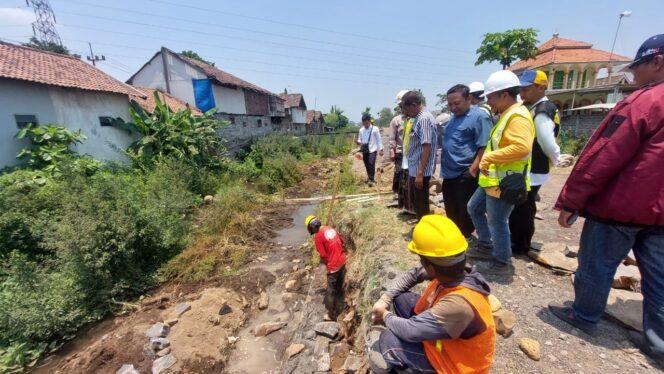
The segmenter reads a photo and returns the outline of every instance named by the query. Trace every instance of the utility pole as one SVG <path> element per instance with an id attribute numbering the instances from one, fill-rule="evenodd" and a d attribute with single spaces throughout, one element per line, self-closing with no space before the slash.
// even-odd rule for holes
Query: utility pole
<path id="1" fill-rule="evenodd" d="M 96 66 L 96 62 L 104 61 L 106 60 L 104 55 L 98 56 L 99 55 L 94 55 L 91 44 L 89 41 L 90 55 L 91 56 L 87 56 L 87 60 L 92 62 L 93 66 Z"/>
<path id="2" fill-rule="evenodd" d="M 33 8 L 36 16 L 36 20 L 32 25 L 34 37 L 42 42 L 51 43 L 62 45 L 62 42 L 55 27 L 56 20 L 55 15 L 48 1 L 49 0 L 26 0 L 26 6 Z"/>

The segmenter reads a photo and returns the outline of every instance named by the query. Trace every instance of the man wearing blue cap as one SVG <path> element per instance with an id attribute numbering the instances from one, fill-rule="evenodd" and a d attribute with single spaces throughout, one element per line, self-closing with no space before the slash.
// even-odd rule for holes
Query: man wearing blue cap
<path id="1" fill-rule="evenodd" d="M 528 107 L 534 120 L 535 130 L 535 139 L 533 144 L 530 180 L 531 189 L 528 193 L 528 199 L 524 204 L 516 205 L 510 216 L 509 222 L 512 245 L 512 253 L 527 254 L 530 249 L 531 241 L 535 231 L 534 219 L 537 212 L 536 197 L 541 186 L 548 180 L 551 167 L 557 165 L 560 155 L 560 149 L 556 141 L 560 125 L 560 119 L 556 105 L 549 101 L 545 94 L 548 84 L 547 76 L 542 70 L 525 70 L 520 78 L 521 86 L 519 92 L 524 104 Z"/>
<path id="2" fill-rule="evenodd" d="M 640 47 L 630 68 L 639 89 L 617 104 L 595 131 L 581 154 L 558 199 L 555 208 L 560 211 L 559 224 L 564 227 L 570 227 L 577 213 L 586 218 L 581 236 L 578 257 L 579 266 L 574 281 L 575 299 L 572 307 L 549 305 L 551 312 L 564 321 L 591 335 L 596 334 L 597 325 L 604 311 L 615 271 L 632 248 L 642 277 L 641 290 L 643 297 L 643 334 L 630 333 L 631 341 L 644 352 L 664 365 L 664 168 L 662 164 L 664 154 L 664 33 L 650 38 Z"/>

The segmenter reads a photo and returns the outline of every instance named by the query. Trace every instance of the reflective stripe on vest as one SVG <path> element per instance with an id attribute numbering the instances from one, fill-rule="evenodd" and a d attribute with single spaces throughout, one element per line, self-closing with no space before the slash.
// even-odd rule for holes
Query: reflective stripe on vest
<path id="1" fill-rule="evenodd" d="M 526 173 L 526 182 L 528 190 L 530 190 L 530 167 L 532 150 L 528 155 L 520 160 L 504 164 L 490 164 L 488 172 L 489 176 L 480 173 L 479 180 L 479 186 L 484 187 L 489 187 L 498 186 L 503 178 L 508 175 L 514 173 Z M 493 150 L 499 149 L 503 134 L 510 121 L 516 116 L 523 117 L 529 121 L 534 137 L 535 131 L 534 123 L 530 112 L 524 105 L 520 104 L 509 111 L 503 114 L 498 122 L 493 128 L 491 133 L 491 137 L 487 145 L 485 152 L 486 155 Z"/>
<path id="2" fill-rule="evenodd" d="M 445 296 L 453 294 L 463 297 L 471 306 L 485 325 L 486 329 L 477 335 L 468 339 L 448 339 L 423 342 L 426 357 L 437 373 L 488 373 L 492 365 L 495 351 L 495 326 L 491 309 L 487 296 L 464 286 L 459 286 L 439 289 L 441 284 L 436 280 L 432 280 L 416 304 L 414 310 L 415 314 L 420 314 L 429 309 Z M 433 301 L 428 301 L 433 295 Z"/>

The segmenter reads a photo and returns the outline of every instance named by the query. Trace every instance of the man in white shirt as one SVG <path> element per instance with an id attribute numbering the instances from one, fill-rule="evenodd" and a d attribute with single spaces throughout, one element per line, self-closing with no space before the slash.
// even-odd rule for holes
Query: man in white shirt
<path id="1" fill-rule="evenodd" d="M 560 120 L 557 107 L 544 95 L 548 85 L 547 75 L 541 70 L 527 70 L 520 76 L 520 95 L 524 104 L 528 106 L 533 117 L 536 130 L 532 153 L 532 159 L 530 179 L 531 185 L 527 202 L 515 207 L 510 217 L 510 228 L 512 244 L 512 253 L 527 253 L 530 249 L 531 241 L 535 231 L 534 219 L 536 214 L 536 196 L 541 186 L 548 180 L 551 167 L 556 166 L 559 161 L 560 149 L 556 141 L 560 126 Z"/>
<path id="2" fill-rule="evenodd" d="M 374 126 L 372 122 L 370 114 L 364 114 L 362 117 L 362 126 L 359 131 L 358 140 L 358 144 L 360 144 L 360 151 L 362 155 L 368 178 L 367 182 L 371 188 L 375 183 L 374 177 L 377 154 L 383 155 L 383 147 L 380 132 L 378 127 Z"/>

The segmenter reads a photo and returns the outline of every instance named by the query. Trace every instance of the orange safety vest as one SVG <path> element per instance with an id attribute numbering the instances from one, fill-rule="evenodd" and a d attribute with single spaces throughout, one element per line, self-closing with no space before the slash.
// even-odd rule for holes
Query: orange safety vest
<path id="1" fill-rule="evenodd" d="M 422 342 L 428 360 L 437 373 L 447 374 L 488 373 L 492 365 L 494 356 L 496 335 L 494 321 L 488 297 L 476 291 L 460 285 L 455 287 L 438 289 L 440 284 L 438 280 L 432 280 L 414 307 L 414 313 L 419 314 L 429 309 L 445 296 L 455 294 L 462 296 L 472 307 L 486 325 L 486 330 L 470 339 L 446 339 Z M 433 301 L 428 301 L 433 295 Z"/>

